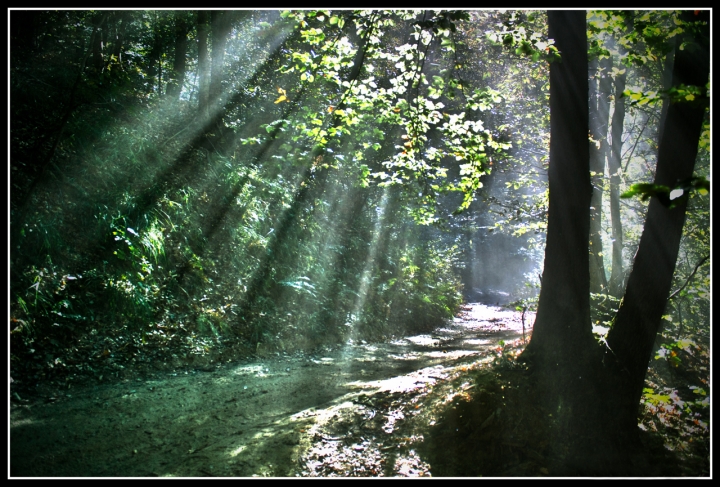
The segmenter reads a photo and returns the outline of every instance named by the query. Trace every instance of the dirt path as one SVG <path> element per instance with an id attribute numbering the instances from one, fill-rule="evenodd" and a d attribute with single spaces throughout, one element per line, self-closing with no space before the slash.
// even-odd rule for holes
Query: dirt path
<path id="1" fill-rule="evenodd" d="M 49 403 L 20 404 L 12 402 L 10 420 L 11 476 L 54 477 L 110 476 L 117 477 L 174 476 L 185 477 L 208 476 L 310 476 L 349 471 L 337 462 L 353 462 L 354 475 L 413 475 L 423 471 L 421 460 L 407 457 L 402 462 L 394 449 L 403 442 L 395 435 L 416 395 L 447 378 L 455 369 L 488 353 L 501 340 L 515 340 L 522 335 L 521 314 L 499 308 L 470 303 L 455 321 L 429 335 L 414 336 L 382 344 L 352 344 L 317 355 L 281 356 L 253 363 L 227 364 L 210 369 L 170 373 L 160 379 L 74 389 L 70 395 Z M 535 317 L 527 316 L 526 323 L 532 323 Z"/>

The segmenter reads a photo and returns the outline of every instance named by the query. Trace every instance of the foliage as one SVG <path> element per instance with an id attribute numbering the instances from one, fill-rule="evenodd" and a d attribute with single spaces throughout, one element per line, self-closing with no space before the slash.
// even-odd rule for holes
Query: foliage
<path id="1" fill-rule="evenodd" d="M 239 45 L 254 18 L 238 21 L 230 41 L 234 64 L 242 68 L 224 81 L 233 92 L 222 113 L 223 131 L 207 135 L 196 119 L 194 104 L 197 99 L 190 72 L 178 101 L 164 97 L 175 16 L 156 12 L 97 15 L 87 12 L 37 12 L 28 16 L 45 45 L 15 45 L 12 70 L 14 108 L 13 155 L 13 228 L 11 324 L 13 369 L 48 377 L 60 371 L 101 376 L 103 364 L 134 361 L 172 363 L 202 355 L 216 355 L 238 340 L 252 350 L 310 348 L 326 342 L 385 336 L 415 329 L 426 330 L 452 316 L 460 301 L 456 250 L 436 238 L 420 243 L 418 229 L 403 216 L 414 205 L 401 194 L 369 183 L 366 163 L 376 165 L 378 146 L 383 140 L 363 91 L 347 91 L 347 72 L 360 47 L 341 35 L 347 21 L 361 34 L 415 16 L 359 12 L 334 16 L 301 12 L 283 19 L 269 11 L 252 42 Z M 40 87 L 56 74 L 37 61 L 42 55 L 58 65 L 76 66 L 81 76 L 70 116 L 48 167 L 36 156 L 44 150 L 23 134 L 42 133 L 42 126 L 29 115 L 39 109 L 30 103 L 22 79 L 38 80 Z M 459 17 L 439 12 L 430 23 L 412 29 L 446 37 Z M 77 60 L 92 51 L 97 35 L 111 35 L 117 27 L 124 35 L 102 45 L 97 72 Z M 300 38 L 288 37 L 274 56 L 272 32 L 285 32 L 298 27 Z M 298 102 L 296 96 L 316 85 L 316 77 L 325 80 L 323 90 Z M 418 122 L 421 112 L 407 105 L 406 127 Z M 400 104 L 399 87 L 381 100 Z M 327 109 L 327 92 L 336 93 L 335 109 Z M 373 82 L 365 77 L 351 81 L 353 89 Z M 387 46 L 373 37 L 374 49 L 385 52 Z M 465 130 L 460 116 L 451 130 Z M 379 142 L 358 142 L 369 133 Z M 106 50 L 117 47 L 121 53 L 115 57 Z M 63 99 L 62 90 L 46 96 Z M 94 357 L 83 365 L 81 356 Z M 45 35 L 43 29 L 62 30 Z"/>
<path id="2" fill-rule="evenodd" d="M 694 455 L 705 457 L 709 448 L 710 422 L 710 410 L 709 384 L 706 378 L 709 364 L 709 353 L 707 347 L 686 339 L 667 344 L 661 346 L 650 368 L 641 404 L 640 428 L 646 431 L 660 432 L 663 436 L 665 448 L 688 457 Z"/>
<path id="3" fill-rule="evenodd" d="M 703 177 L 693 177 L 689 179 L 681 182 L 672 189 L 662 185 L 657 185 L 649 183 L 638 183 L 631 186 L 629 190 L 620 195 L 621 198 L 629 198 L 638 195 L 640 195 L 642 201 L 646 201 L 651 197 L 657 197 L 660 202 L 668 208 L 672 208 L 677 204 L 677 200 L 682 197 L 687 197 L 692 191 L 696 191 L 698 194 L 705 195 L 709 193 L 710 189 L 710 182 Z"/>

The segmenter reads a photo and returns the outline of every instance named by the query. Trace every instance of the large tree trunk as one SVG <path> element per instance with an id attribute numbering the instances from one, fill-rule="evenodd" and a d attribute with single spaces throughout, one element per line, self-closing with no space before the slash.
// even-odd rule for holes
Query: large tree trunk
<path id="1" fill-rule="evenodd" d="M 617 372 L 617 385 L 614 392 L 617 402 L 617 425 L 636 428 L 638 408 L 647 369 L 670 290 L 684 222 L 687 201 L 684 197 L 677 200 L 677 207 L 670 209 L 655 198 L 651 199 L 643 232 L 623 301 L 607 339 Z M 659 145 L 655 184 L 673 187 L 679 182 L 692 176 L 708 100 L 704 97 L 699 100 L 670 102 Z M 683 37 L 695 45 L 676 50 L 673 71 L 673 86 L 684 84 L 704 87 L 709 77 L 709 10 L 696 13 L 683 12 L 680 18 L 686 21 L 701 20 L 708 22 L 700 36 L 694 39 L 687 32 Z"/>
<path id="2" fill-rule="evenodd" d="M 544 273 L 534 334 L 527 350 L 539 356 L 546 356 L 549 362 L 566 359 L 566 354 L 591 337 L 589 315 L 589 267 L 588 254 L 589 212 L 591 189 L 589 176 L 587 46 L 585 11 L 549 11 L 548 16 L 549 34 L 562 54 L 562 62 L 550 64 L 550 102 L 551 124 L 550 159 L 548 178 L 550 195 Z"/>
<path id="3" fill-rule="evenodd" d="M 533 335 L 525 356 L 536 368 L 541 388 L 545 390 L 554 414 L 559 417 L 559 430 L 568 431 L 573 428 L 581 415 L 577 414 L 589 381 L 586 371 L 590 365 L 590 352 L 594 346 L 590 323 L 589 288 L 589 255 L 588 251 L 591 189 L 589 173 L 587 43 L 585 11 L 549 11 L 548 15 L 549 35 L 561 53 L 562 62 L 550 64 L 550 102 L 551 124 L 550 161 L 548 174 L 549 188 L 549 208 L 544 270 L 537 314 Z"/>

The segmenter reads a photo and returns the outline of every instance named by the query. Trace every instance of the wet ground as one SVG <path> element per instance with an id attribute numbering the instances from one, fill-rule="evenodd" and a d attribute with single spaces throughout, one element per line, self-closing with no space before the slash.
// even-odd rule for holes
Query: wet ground
<path id="1" fill-rule="evenodd" d="M 410 445 L 422 439 L 409 437 L 403 427 L 407 419 L 420 413 L 418 399 L 444 385 L 460 371 L 497 358 L 499 342 L 522 341 L 524 325 L 528 334 L 534 316 L 476 303 L 467 305 L 454 321 L 430 334 L 412 336 L 381 344 L 354 343 L 315 354 L 282 355 L 251 363 L 230 363 L 201 370 L 175 371 L 147 381 L 126 381 L 109 385 L 82 387 L 48 401 L 10 403 L 10 474 L 14 477 L 135 477 L 158 476 L 185 477 L 210 476 L 431 476 L 431 468 Z M 467 385 L 453 388 L 460 394 Z"/>

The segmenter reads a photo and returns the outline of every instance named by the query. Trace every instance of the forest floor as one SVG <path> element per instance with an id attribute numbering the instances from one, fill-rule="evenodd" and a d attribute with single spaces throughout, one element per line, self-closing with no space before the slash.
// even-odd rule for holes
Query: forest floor
<path id="1" fill-rule="evenodd" d="M 532 427 L 545 412 L 528 402 L 521 370 L 507 365 L 524 344 L 522 314 L 493 306 L 468 304 L 454 321 L 430 333 L 377 344 L 358 343 L 311 354 L 282 354 L 260 360 L 160 373 L 148 378 L 74 388 L 71 393 L 55 391 L 43 399 L 12 401 L 10 414 L 10 476 L 15 477 L 167 477 L 406 476 L 554 476 L 551 452 L 542 429 Z M 658 476 L 676 473 L 661 467 L 669 461 L 661 451 L 654 457 Z M 524 320 L 527 328 L 535 319 L 529 314 Z M 512 400 L 524 406 L 507 408 Z"/>

